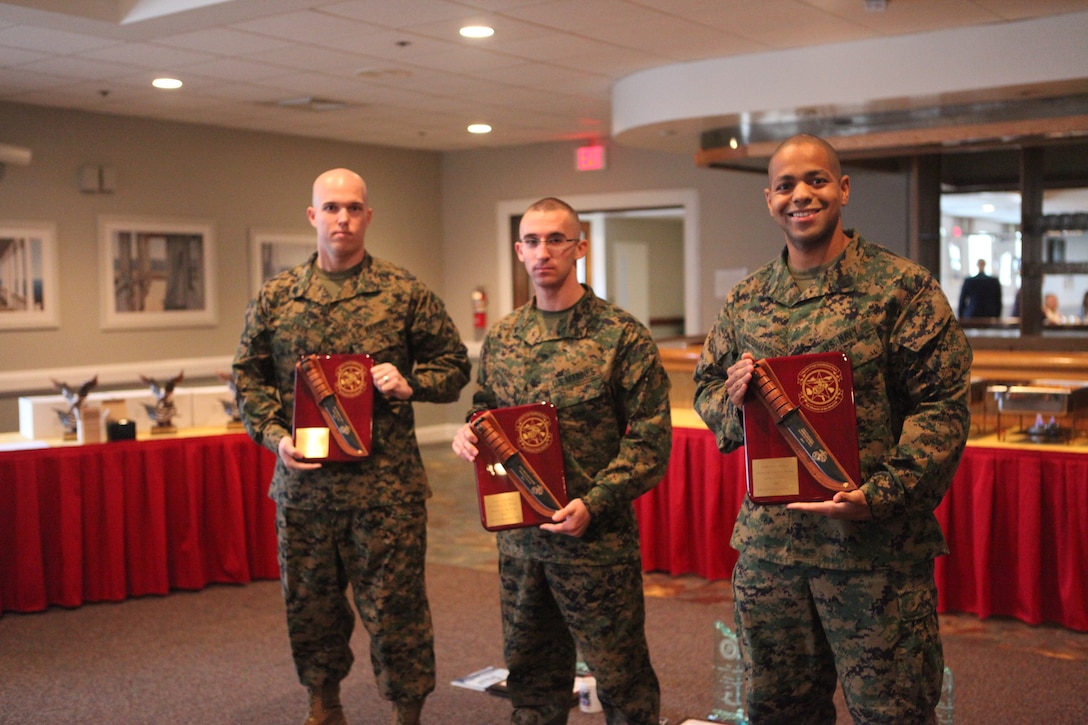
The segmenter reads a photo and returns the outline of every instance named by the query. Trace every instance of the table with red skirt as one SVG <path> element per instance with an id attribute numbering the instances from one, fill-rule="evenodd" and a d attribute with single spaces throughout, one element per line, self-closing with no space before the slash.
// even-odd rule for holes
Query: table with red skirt
<path id="1" fill-rule="evenodd" d="M 273 504 L 266 494 L 276 458 L 241 433 L 179 437 L 0 452 L 0 611 L 33 612 L 52 606 L 75 607 L 87 602 L 118 601 L 133 596 L 165 594 L 174 589 L 198 590 L 212 583 L 236 583 L 279 578 Z"/>
<path id="2" fill-rule="evenodd" d="M 1040 446 L 1003 444 L 988 439 L 969 443 L 950 489 L 935 513 L 946 535 L 951 553 L 935 560 L 940 610 L 972 613 L 980 617 L 1011 616 L 1033 625 L 1049 621 L 1079 631 L 1088 631 L 1088 453 L 1082 446 Z M 746 476 L 743 449 L 722 456 L 712 435 L 706 428 L 674 426 L 674 443 L 668 472 L 660 485 L 634 502 L 640 525 L 643 569 L 679 575 L 692 574 L 709 579 L 729 579 L 737 556 L 728 541 L 743 498 Z"/>
<path id="3" fill-rule="evenodd" d="M 0 453 L 0 611 L 36 612 L 53 605 L 68 607 L 183 589 L 198 590 L 212 583 L 238 583 L 278 577 L 273 504 L 266 494 L 276 458 L 240 433 L 128 441 Z M 1088 453 L 1078 446 L 1017 446 L 973 442 L 968 445 L 953 484 L 937 512 L 952 553 L 936 561 L 940 610 L 1015 617 L 1029 623 L 1051 622 L 1088 632 Z M 706 428 L 676 426 L 670 467 L 662 483 L 634 502 L 641 530 L 644 569 L 713 579 L 729 579 L 737 554 L 727 543 L 744 494 L 745 468 L 742 450 L 722 456 Z"/>

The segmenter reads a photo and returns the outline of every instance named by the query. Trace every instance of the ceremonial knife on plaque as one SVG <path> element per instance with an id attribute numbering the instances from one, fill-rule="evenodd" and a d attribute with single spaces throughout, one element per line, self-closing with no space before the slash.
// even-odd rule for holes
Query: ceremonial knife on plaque
<path id="1" fill-rule="evenodd" d="M 562 507 L 538 474 L 509 439 L 494 416 L 490 411 L 486 411 L 469 422 L 478 438 L 495 456 L 516 488 L 533 510 L 542 515 L 549 517 Z"/>
<path id="2" fill-rule="evenodd" d="M 322 416 L 341 449 L 346 453 L 355 457 L 366 457 L 368 453 L 350 419 L 336 395 L 315 355 L 310 355 L 299 359 L 298 368 L 303 374 L 303 378 L 313 397 Z"/>
<path id="3" fill-rule="evenodd" d="M 801 409 L 790 401 L 777 377 L 766 360 L 758 360 L 755 365 L 752 376 L 752 390 L 767 409 L 786 443 L 815 481 L 828 490 L 836 492 L 856 490 L 858 486 L 850 477 L 808 420 Z"/>

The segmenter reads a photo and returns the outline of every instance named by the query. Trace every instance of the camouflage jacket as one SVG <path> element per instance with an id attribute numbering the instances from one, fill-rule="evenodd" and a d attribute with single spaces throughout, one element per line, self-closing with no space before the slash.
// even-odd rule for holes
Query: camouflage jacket
<path id="1" fill-rule="evenodd" d="M 732 288 L 703 349 L 695 371 L 695 408 L 714 434 L 723 453 L 743 445 L 742 413 L 727 400 L 726 369 L 745 351 L 757 358 L 842 350 L 852 362 L 859 439 L 862 485 L 874 519 L 853 524 L 786 509 L 783 505 L 754 505 L 746 498 L 733 531 L 731 546 L 776 563 L 814 565 L 832 569 L 857 570 L 899 562 L 916 562 L 948 552 L 934 512 L 951 483 L 968 435 L 971 349 L 940 286 L 924 268 L 848 231 L 852 237 L 842 257 L 806 290 L 800 291 L 788 272 L 784 254 Z"/>
<path id="2" fill-rule="evenodd" d="M 600 564 L 640 558 L 639 537 L 632 500 L 657 485 L 665 474 L 672 442 L 668 381 L 657 347 L 646 328 L 632 315 L 593 294 L 589 288 L 553 337 L 543 334 L 538 323 L 534 300 L 499 321 L 489 332 L 483 344 L 473 410 L 513 406 L 549 400 L 557 407 L 568 496 L 582 499 L 593 518 L 582 538 L 545 532 L 533 527 L 498 532 L 499 550 L 505 554 L 563 563 Z"/>
<path id="3" fill-rule="evenodd" d="M 372 454 L 359 462 L 325 463 L 321 469 L 303 472 L 289 470 L 278 460 L 269 495 L 279 504 L 299 508 L 364 508 L 425 499 L 430 492 L 414 432 L 413 402 L 454 402 L 469 379 L 471 369 L 466 349 L 441 300 L 406 270 L 367 254 L 358 276 L 347 280 L 334 300 L 314 273 L 316 252 L 308 261 L 269 280 L 248 307 L 243 331 L 233 365 L 240 413 L 252 439 L 276 453 L 280 439 L 291 434 L 295 362 L 304 354 L 367 353 L 377 362 L 393 362 L 414 390 L 410 401 L 398 401 L 374 392 Z"/>

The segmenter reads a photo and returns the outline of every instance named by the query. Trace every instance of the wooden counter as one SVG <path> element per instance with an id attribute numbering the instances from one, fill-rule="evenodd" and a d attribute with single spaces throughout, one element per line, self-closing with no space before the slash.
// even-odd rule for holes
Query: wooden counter
<path id="1" fill-rule="evenodd" d="M 1088 340 L 1083 351 L 1037 351 L 974 349 L 973 356 L 972 379 L 998 382 L 1050 380 L 1083 381 L 1088 385 Z M 671 402 L 674 407 L 691 408 L 694 395 L 694 383 L 692 378 L 702 345 L 702 338 L 695 342 L 689 338 L 687 343 L 679 342 L 664 342 L 660 347 L 663 364 L 673 384 Z"/>

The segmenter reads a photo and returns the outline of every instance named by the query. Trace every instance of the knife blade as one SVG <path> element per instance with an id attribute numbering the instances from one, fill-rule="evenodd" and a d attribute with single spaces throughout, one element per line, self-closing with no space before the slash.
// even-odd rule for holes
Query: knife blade
<path id="1" fill-rule="evenodd" d="M 347 454 L 356 457 L 366 457 L 368 453 L 346 412 L 343 408 L 318 361 L 318 355 L 308 355 L 299 360 L 297 367 L 315 400 L 322 415 L 339 447 Z"/>
<path id="2" fill-rule="evenodd" d="M 490 411 L 486 411 L 469 422 L 479 439 L 502 465 L 515 487 L 531 507 L 539 514 L 549 517 L 562 508 L 543 480 L 507 436 L 494 416 Z"/>
<path id="3" fill-rule="evenodd" d="M 753 391 L 769 412 L 785 441 L 814 480 L 826 489 L 836 492 L 854 490 L 858 487 L 819 435 L 802 410 L 791 402 L 772 368 L 765 359 L 757 361 L 752 375 Z"/>

